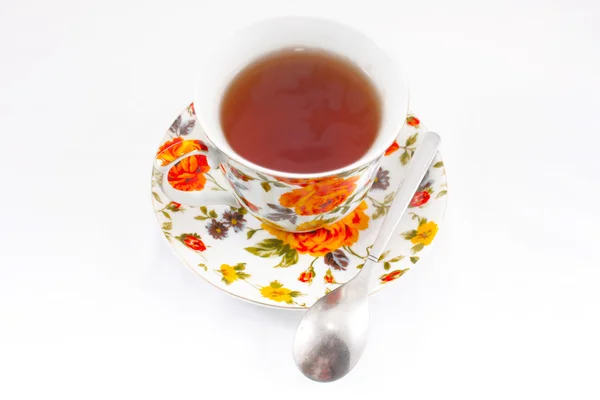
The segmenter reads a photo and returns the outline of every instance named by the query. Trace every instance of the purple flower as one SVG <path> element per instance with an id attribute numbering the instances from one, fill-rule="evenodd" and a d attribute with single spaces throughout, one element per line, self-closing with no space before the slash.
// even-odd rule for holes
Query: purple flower
<path id="1" fill-rule="evenodd" d="M 243 214 L 233 210 L 229 210 L 223 213 L 223 219 L 225 220 L 225 224 L 232 228 L 236 232 L 242 231 L 244 229 L 246 221 Z"/>
<path id="2" fill-rule="evenodd" d="M 380 167 L 377 173 L 373 183 L 372 188 L 374 190 L 384 190 L 388 188 L 390 184 L 389 179 L 389 171 L 385 170 L 384 170 Z"/>
<path id="3" fill-rule="evenodd" d="M 211 224 L 210 222 L 207 226 L 208 233 L 215 239 L 222 239 L 226 237 L 227 237 L 228 229 L 229 229 L 227 225 L 226 225 L 222 222 L 215 219 L 212 219 Z"/>

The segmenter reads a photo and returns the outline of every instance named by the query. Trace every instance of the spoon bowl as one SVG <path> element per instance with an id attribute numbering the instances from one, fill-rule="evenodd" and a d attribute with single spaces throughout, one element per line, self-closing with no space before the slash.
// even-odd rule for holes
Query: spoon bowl
<path id="1" fill-rule="evenodd" d="M 295 336 L 293 353 L 296 364 L 306 377 L 316 381 L 323 382 L 334 381 L 346 375 L 356 365 L 363 353 L 367 343 L 369 326 L 369 311 L 367 299 L 368 293 L 368 282 L 360 274 L 347 283 L 339 287 L 322 298 L 310 308 L 298 328 Z"/>

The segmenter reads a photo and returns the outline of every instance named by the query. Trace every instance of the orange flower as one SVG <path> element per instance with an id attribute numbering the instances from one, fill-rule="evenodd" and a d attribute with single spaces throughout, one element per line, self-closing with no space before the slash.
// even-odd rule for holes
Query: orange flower
<path id="1" fill-rule="evenodd" d="M 398 141 L 394 141 L 385 152 L 385 156 L 387 156 L 393 153 L 399 149 L 399 144 L 396 142 Z"/>
<path id="2" fill-rule="evenodd" d="M 157 158 L 162 161 L 162 167 L 170 163 L 179 157 L 192 151 L 199 150 L 208 151 L 208 147 L 200 140 L 184 140 L 179 137 L 165 143 L 158 149 Z"/>
<path id="3" fill-rule="evenodd" d="M 322 256 L 339 248 L 345 246 L 350 246 L 357 242 L 359 235 L 359 231 L 364 230 L 368 227 L 369 221 L 369 217 L 363 212 L 367 207 L 367 203 L 363 201 L 356 209 L 343 219 L 338 222 L 310 232 L 294 233 L 279 230 L 267 224 L 262 224 L 262 228 L 292 247 L 300 253 L 307 253 L 313 256 Z"/>
<path id="4" fill-rule="evenodd" d="M 332 210 L 346 201 L 356 188 L 355 182 L 359 179 L 358 175 L 347 179 L 334 178 L 315 183 L 282 195 L 279 201 L 282 206 L 287 207 L 294 208 L 297 214 L 305 216 L 321 214 Z"/>
<path id="5" fill-rule="evenodd" d="M 203 189 L 206 182 L 204 174 L 210 170 L 206 156 L 202 155 L 195 155 L 184 159 L 171 168 L 168 174 L 168 181 L 174 189 L 185 191 L 199 191 Z"/>
<path id="6" fill-rule="evenodd" d="M 408 116 L 406 119 L 406 123 L 411 126 L 415 127 L 419 126 L 420 122 L 420 120 L 414 116 Z"/>

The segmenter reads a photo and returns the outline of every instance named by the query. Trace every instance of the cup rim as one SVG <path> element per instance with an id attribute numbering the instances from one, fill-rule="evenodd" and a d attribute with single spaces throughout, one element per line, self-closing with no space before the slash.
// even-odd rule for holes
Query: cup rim
<path id="1" fill-rule="evenodd" d="M 299 16 L 286 16 L 282 17 L 274 17 L 260 20 L 244 26 L 233 33 L 232 38 L 244 31 L 256 25 L 285 20 L 289 21 L 294 20 L 314 21 L 336 25 L 352 30 L 365 38 L 384 55 L 397 71 L 397 76 L 403 83 L 406 90 L 398 95 L 404 97 L 404 109 L 396 111 L 404 116 L 398 119 L 397 126 L 389 127 L 387 132 L 378 132 L 378 136 L 382 134 L 391 135 L 389 142 L 383 139 L 376 149 L 368 148 L 364 156 L 352 163 L 337 169 L 312 173 L 304 173 L 280 171 L 261 166 L 241 156 L 228 145 L 220 147 L 221 138 L 216 138 L 211 130 L 206 127 L 210 126 L 206 121 L 204 115 L 196 110 L 196 118 L 208 139 L 212 142 L 216 149 L 229 159 L 254 171 L 267 175 L 291 179 L 316 179 L 341 174 L 368 165 L 382 157 L 387 149 L 394 141 L 404 125 L 409 109 L 410 92 L 403 68 L 393 61 L 385 51 L 369 36 L 357 29 L 349 25 L 341 23 L 335 20 L 317 17 Z M 194 103 L 202 94 L 197 83 L 194 87 Z M 395 135 L 391 136 L 392 131 Z"/>

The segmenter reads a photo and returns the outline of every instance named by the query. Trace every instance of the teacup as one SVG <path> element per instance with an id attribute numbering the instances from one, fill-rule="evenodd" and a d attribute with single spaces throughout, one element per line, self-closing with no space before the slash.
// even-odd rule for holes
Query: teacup
<path id="1" fill-rule="evenodd" d="M 405 120 L 408 110 L 408 86 L 398 66 L 369 38 L 355 29 L 332 21 L 305 17 L 288 17 L 268 20 L 244 28 L 219 48 L 219 52 L 210 58 L 196 85 L 194 103 L 196 118 L 209 141 L 190 140 L 178 141 L 164 148 L 157 154 L 155 168 L 164 174 L 160 185 L 172 200 L 183 204 L 198 205 L 200 196 L 197 192 L 176 190 L 168 184 L 168 172 L 185 158 L 201 155 L 211 168 L 219 168 L 224 174 L 229 186 L 226 192 L 201 193 L 202 204 L 227 205 L 240 204 L 255 217 L 279 229 L 292 232 L 311 231 L 340 220 L 356 208 L 367 194 L 375 178 L 380 161 L 388 147 L 393 143 Z M 365 71 L 377 89 L 381 104 L 381 125 L 375 141 L 362 158 L 349 165 L 335 170 L 306 174 L 275 171 L 248 161 L 234 151 L 225 138 L 220 122 L 220 108 L 222 96 L 235 75 L 248 64 L 264 55 L 277 50 L 297 46 L 324 50 L 348 59 Z"/>

